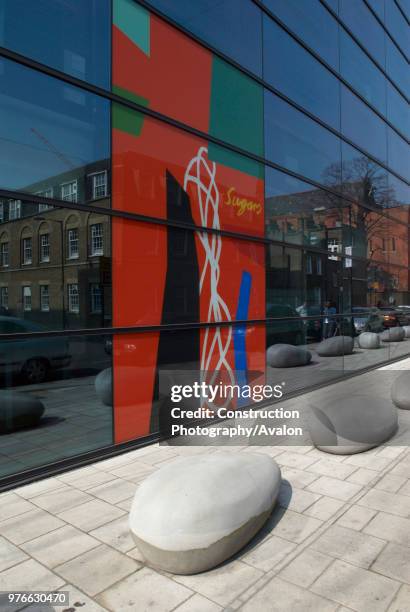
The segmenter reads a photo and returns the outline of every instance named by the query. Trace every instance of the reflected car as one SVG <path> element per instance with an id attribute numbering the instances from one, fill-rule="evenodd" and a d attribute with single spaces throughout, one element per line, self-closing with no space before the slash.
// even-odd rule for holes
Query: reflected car
<path id="1" fill-rule="evenodd" d="M 358 335 L 363 332 L 381 332 L 384 328 L 384 318 L 382 312 L 378 308 L 372 307 L 352 307 L 353 321 L 354 334 Z"/>
<path id="2" fill-rule="evenodd" d="M 66 337 L 42 337 L 38 338 L 4 339 L 0 340 L 0 375 L 20 374 L 25 382 L 31 384 L 45 382 L 51 370 L 66 367 L 70 364 L 69 343 Z M 5 316 L 0 316 L 0 334 L 48 331 L 45 327 L 27 320 Z"/>
<path id="3" fill-rule="evenodd" d="M 305 343 L 306 333 L 304 323 L 297 311 L 288 305 L 278 304 L 267 304 L 266 311 L 266 318 L 292 317 L 291 319 L 271 322 L 267 322 L 266 326 L 267 332 L 267 347 L 277 343 L 284 343 L 296 345 L 300 345 Z"/>
<path id="4" fill-rule="evenodd" d="M 395 310 L 402 314 L 405 319 L 405 322 L 402 322 L 402 325 L 410 325 L 410 306 L 408 305 L 401 305 L 395 307 Z"/>
<path id="5" fill-rule="evenodd" d="M 391 327 L 403 326 L 408 324 L 408 318 L 407 314 L 402 311 L 398 308 L 394 307 L 379 307 L 380 310 L 383 316 L 383 326 L 387 329 Z"/>

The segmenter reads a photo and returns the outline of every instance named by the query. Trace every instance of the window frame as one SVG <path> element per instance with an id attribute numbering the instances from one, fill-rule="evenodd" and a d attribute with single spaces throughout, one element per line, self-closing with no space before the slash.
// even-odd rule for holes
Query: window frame
<path id="1" fill-rule="evenodd" d="M 22 303 L 23 311 L 26 312 L 31 312 L 32 310 L 32 289 L 31 285 L 23 285 L 22 288 Z M 26 302 L 26 298 L 29 298 L 29 301 Z M 27 292 L 25 291 L 28 290 Z"/>
<path id="2" fill-rule="evenodd" d="M 90 257 L 104 256 L 104 228 L 102 222 L 98 222 L 96 223 L 90 224 Z M 102 230 L 100 234 L 94 233 L 94 228 L 98 227 Z M 95 241 L 101 242 L 101 246 L 98 248 L 95 247 Z"/>
<path id="3" fill-rule="evenodd" d="M 67 231 L 66 241 L 67 243 L 67 259 L 72 260 L 79 259 L 79 253 L 80 249 L 79 240 L 79 228 L 78 227 L 74 228 L 68 228 Z M 76 232 L 76 239 L 72 240 L 70 237 L 72 232 Z M 72 250 L 73 244 L 76 244 L 76 250 L 74 251 Z"/>
<path id="4" fill-rule="evenodd" d="M 74 283 L 67 283 L 67 298 L 68 312 L 72 314 L 80 314 L 80 300 L 79 287 L 78 282 Z"/>
<path id="5" fill-rule="evenodd" d="M 67 201 L 75 203 L 79 202 L 78 201 L 78 181 L 79 180 L 75 179 L 73 181 L 69 181 L 61 184 L 60 186 L 61 194 L 61 198 L 63 201 Z M 64 188 L 70 187 L 71 185 L 70 193 L 64 194 Z"/>
<path id="6" fill-rule="evenodd" d="M 49 284 L 40 284 L 40 311 L 43 312 L 49 312 L 50 310 L 50 297 Z M 45 288 L 48 291 L 44 292 Z M 46 299 L 44 302 L 44 297 L 46 297 Z"/>
<path id="7" fill-rule="evenodd" d="M 29 236 L 25 237 L 22 237 L 22 265 L 31 265 L 33 262 L 33 238 Z M 27 246 L 28 242 L 30 246 L 28 248 Z"/>

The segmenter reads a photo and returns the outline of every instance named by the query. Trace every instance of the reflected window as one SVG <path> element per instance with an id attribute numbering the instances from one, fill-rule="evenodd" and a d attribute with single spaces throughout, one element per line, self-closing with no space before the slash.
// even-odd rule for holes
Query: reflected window
<path id="1" fill-rule="evenodd" d="M 49 284 L 45 285 L 40 285 L 40 308 L 42 312 L 48 312 L 50 309 L 50 307 Z"/>
<path id="2" fill-rule="evenodd" d="M 102 171 L 104 172 L 99 172 L 91 175 L 92 181 L 92 187 L 93 199 L 96 199 L 107 196 L 107 171 Z"/>
<path id="3" fill-rule="evenodd" d="M 67 285 L 68 299 L 68 308 L 69 312 L 74 313 L 79 313 L 80 309 L 79 296 L 79 288 L 77 283 L 72 283 Z"/>
<path id="4" fill-rule="evenodd" d="M 92 313 L 102 313 L 103 307 L 103 299 L 102 288 L 100 284 L 96 283 L 90 283 L 90 307 Z"/>
<path id="5" fill-rule="evenodd" d="M 103 223 L 98 223 L 90 226 L 91 234 L 91 256 L 102 256 L 104 251 L 103 246 Z"/>
<path id="6" fill-rule="evenodd" d="M 50 235 L 48 233 L 40 235 L 40 261 L 43 262 L 49 262 L 50 260 Z"/>
<path id="7" fill-rule="evenodd" d="M 53 188 L 52 187 L 47 189 L 36 192 L 35 196 L 36 195 L 46 198 L 53 198 L 54 192 Z M 53 207 L 52 206 L 46 203 L 42 203 L 38 205 L 38 212 L 41 212 L 49 209 Z"/>
<path id="8" fill-rule="evenodd" d="M 0 288 L 0 306 L 2 309 L 7 311 L 9 307 L 8 292 L 8 288 L 7 286 L 3 286 L 1 287 Z"/>
<path id="9" fill-rule="evenodd" d="M 61 199 L 67 201 L 73 202 L 77 202 L 77 185 L 78 187 L 77 181 L 72 181 L 61 185 Z"/>
<path id="10" fill-rule="evenodd" d="M 9 203 L 9 220 L 13 220 L 17 219 L 21 217 L 21 201 L 19 200 L 10 200 Z"/>
<path id="11" fill-rule="evenodd" d="M 8 267 L 9 265 L 9 242 L 2 242 L 0 248 L 0 254 L 1 266 L 4 267 Z"/>
<path id="12" fill-rule="evenodd" d="M 26 311 L 31 311 L 32 309 L 32 293 L 31 286 L 23 286 L 22 290 L 22 294 L 23 310 Z"/>
<path id="13" fill-rule="evenodd" d="M 33 238 L 29 237 L 27 238 L 23 238 L 22 243 L 22 263 L 25 264 L 31 264 L 32 262 L 32 257 L 33 253 L 32 246 L 32 239 Z"/>
<path id="14" fill-rule="evenodd" d="M 79 232 L 78 228 L 68 229 L 67 235 L 68 257 L 70 259 L 75 259 L 79 257 Z"/>

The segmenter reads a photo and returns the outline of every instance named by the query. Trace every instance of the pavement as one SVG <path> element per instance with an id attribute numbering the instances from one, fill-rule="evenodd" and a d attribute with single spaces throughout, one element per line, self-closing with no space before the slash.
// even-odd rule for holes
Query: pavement
<path id="1" fill-rule="evenodd" d="M 279 445 L 226 445 L 223 450 L 235 453 L 262 452 L 274 457 L 281 468 L 283 481 L 278 503 L 265 527 L 243 550 L 218 568 L 196 576 L 176 576 L 146 566 L 128 530 L 128 514 L 135 491 L 145 477 L 177 457 L 218 452 L 222 448 L 215 446 L 169 446 L 154 444 L 0 494 L 0 591 L 20 590 L 58 590 L 70 592 L 70 605 L 56 610 L 92 612 L 105 611 L 194 612 L 240 611 L 293 612 L 410 612 L 410 411 L 399 411 L 399 430 L 387 444 L 363 453 L 347 456 L 330 455 L 314 449 L 307 436 L 299 446 L 289 440 Z M 355 389 L 389 399 L 391 379 L 410 367 L 410 358 L 340 383 L 348 393 Z M 302 411 L 320 390 L 283 401 L 275 406 Z"/>

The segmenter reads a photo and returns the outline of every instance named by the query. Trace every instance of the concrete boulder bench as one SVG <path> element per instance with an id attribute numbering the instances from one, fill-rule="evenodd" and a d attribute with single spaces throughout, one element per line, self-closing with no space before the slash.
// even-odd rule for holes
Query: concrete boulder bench
<path id="1" fill-rule="evenodd" d="M 104 404 L 108 406 L 113 406 L 112 389 L 112 368 L 108 368 L 101 371 L 96 377 L 94 383 L 95 389 L 97 396 L 101 401 Z"/>
<path id="2" fill-rule="evenodd" d="M 335 336 L 330 338 L 322 340 L 319 344 L 316 349 L 317 354 L 321 356 L 327 357 L 334 356 L 341 356 L 353 353 L 354 345 L 354 340 L 349 336 Z"/>
<path id="3" fill-rule="evenodd" d="M 404 340 L 405 336 L 405 330 L 401 327 L 397 326 L 399 327 L 393 327 L 386 330 L 381 333 L 380 337 L 383 342 L 399 342 Z"/>
<path id="4" fill-rule="evenodd" d="M 405 338 L 410 338 L 410 325 L 405 325 L 407 326 L 403 326 L 402 329 L 404 330 L 405 334 Z"/>
<path id="5" fill-rule="evenodd" d="M 9 390 L 0 390 L 0 433 L 10 433 L 18 429 L 37 426 L 45 410 L 43 403 L 38 399 L 30 395 Z"/>
<path id="6" fill-rule="evenodd" d="M 177 574 L 192 574 L 205 571 L 223 562 L 243 547 L 259 530 L 270 515 L 277 498 L 281 481 L 281 472 L 274 460 L 266 455 L 245 453 L 239 454 L 217 452 L 212 454 L 192 456 L 175 460 L 152 474 L 139 486 L 132 504 L 129 520 L 130 529 L 138 547 L 149 564 L 160 569 Z"/>
<path id="7" fill-rule="evenodd" d="M 301 366 L 309 364 L 312 358 L 311 353 L 305 349 L 294 345 L 278 343 L 269 347 L 267 351 L 267 364 L 272 367 L 279 368 L 285 368 Z"/>
<path id="8" fill-rule="evenodd" d="M 308 427 L 312 442 L 319 449 L 325 452 L 336 454 L 353 454 L 367 450 L 383 443 L 391 437 L 396 431 L 398 422 L 397 411 L 390 402 L 372 395 L 358 394 L 351 396 L 347 394 L 335 396 L 330 391 L 318 400 L 314 400 L 309 404 L 310 412 L 308 420 Z"/>
<path id="9" fill-rule="evenodd" d="M 364 332 L 359 335 L 358 340 L 359 347 L 365 349 L 376 349 L 380 347 L 380 338 L 378 334 L 374 332 Z"/>
<path id="10" fill-rule="evenodd" d="M 391 388 L 391 397 L 394 404 L 399 408 L 405 410 L 410 410 L 410 371 L 405 371 L 397 377 L 393 384 Z"/>

